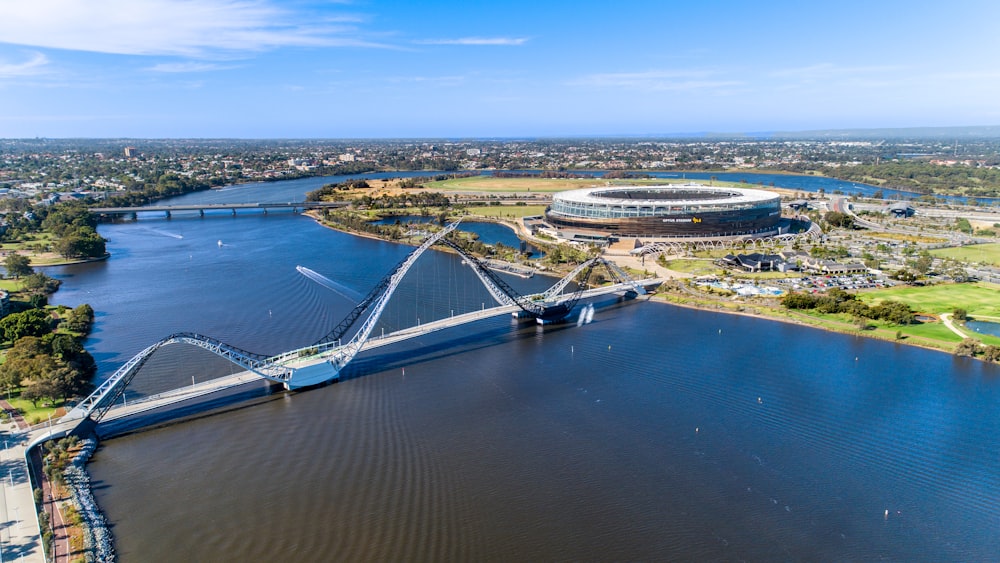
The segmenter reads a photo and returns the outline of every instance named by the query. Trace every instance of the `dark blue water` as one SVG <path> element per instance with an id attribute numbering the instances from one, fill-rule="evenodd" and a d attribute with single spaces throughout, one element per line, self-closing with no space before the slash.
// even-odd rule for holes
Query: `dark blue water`
<path id="1" fill-rule="evenodd" d="M 890 343 L 832 334 L 792 325 L 647 303 L 620 304 L 600 301 L 592 324 L 539 327 L 504 317 L 452 329 L 357 357 L 344 382 L 307 392 L 271 396 L 251 406 L 108 441 L 91 462 L 99 502 L 110 516 L 123 561 L 369 560 L 807 560 L 990 561 L 1000 550 L 1000 416 L 1000 369 L 995 365 Z M 97 331 L 90 343 L 105 373 L 169 331 L 197 330 L 251 350 L 273 352 L 303 345 L 321 337 L 351 306 L 350 301 L 294 271 L 301 264 L 363 294 L 410 249 L 323 229 L 304 216 L 275 215 L 144 221 L 100 227 L 114 256 L 106 263 L 63 268 L 59 302 L 90 302 L 98 312 Z M 480 306 L 489 299 L 455 256 L 431 251 L 399 289 L 386 315 L 385 326 L 404 326 Z M 233 370 L 180 344 L 160 351 L 136 380 L 138 394 Z M 547 285 L 539 276 L 509 283 Z"/>
<path id="2" fill-rule="evenodd" d="M 982 321 L 970 320 L 966 322 L 966 328 L 982 334 L 987 334 L 1000 337 L 1000 323 L 996 322 Z"/>

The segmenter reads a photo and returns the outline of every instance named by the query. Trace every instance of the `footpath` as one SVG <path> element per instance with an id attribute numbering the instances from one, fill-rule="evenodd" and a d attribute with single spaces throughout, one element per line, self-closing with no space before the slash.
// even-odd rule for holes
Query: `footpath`
<path id="1" fill-rule="evenodd" d="M 3 448 L 0 452 L 0 479 L 3 483 L 0 487 L 0 562 L 44 563 L 45 561 L 26 458 L 27 433 L 19 431 L 29 427 L 20 415 L 13 415 L 11 423 L 3 424 L 0 428 L 0 438 L 3 442 Z M 10 414 L 16 413 L 6 401 L 0 401 L 0 406 Z"/>

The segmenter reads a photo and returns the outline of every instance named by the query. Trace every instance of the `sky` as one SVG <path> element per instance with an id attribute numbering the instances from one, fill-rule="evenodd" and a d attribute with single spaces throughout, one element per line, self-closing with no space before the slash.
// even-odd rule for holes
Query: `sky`
<path id="1" fill-rule="evenodd" d="M 999 125 L 1000 119 L 1000 3 L 995 0 L 910 1 L 882 0 L 815 2 L 775 0 L 545 1 L 209 0 L 0 0 L 0 138 L 69 137 L 202 138 L 506 138 L 727 133 L 863 128 Z"/>

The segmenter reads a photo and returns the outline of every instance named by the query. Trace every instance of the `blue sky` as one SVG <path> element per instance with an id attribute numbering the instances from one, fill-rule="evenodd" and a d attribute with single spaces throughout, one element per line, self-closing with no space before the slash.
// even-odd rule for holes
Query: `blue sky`
<path id="1" fill-rule="evenodd" d="M 245 138 L 510 137 L 617 135 L 1000 124 L 1000 2 L 992 0 L 938 2 L 881 0 L 826 2 L 755 1 L 561 2 L 222 0 L 4 0 L 0 6 L 0 137 L 241 137 Z"/>

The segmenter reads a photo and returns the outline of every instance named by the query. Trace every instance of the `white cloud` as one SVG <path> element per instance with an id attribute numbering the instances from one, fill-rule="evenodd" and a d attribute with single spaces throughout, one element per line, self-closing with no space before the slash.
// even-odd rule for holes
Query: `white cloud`
<path id="1" fill-rule="evenodd" d="M 311 19 L 276 6 L 266 0 L 33 0 L 5 2 L 0 20 L 0 43 L 116 54 L 194 56 L 250 51 L 286 46 L 355 46 L 378 47 L 383 45 L 365 40 L 353 25 L 358 19 L 351 17 L 328 17 Z"/>
<path id="2" fill-rule="evenodd" d="M 414 41 L 418 44 L 431 45 L 468 45 L 491 46 L 517 46 L 525 44 L 530 39 L 526 38 L 494 37 L 490 38 L 484 37 L 465 37 L 467 38 L 443 39 L 431 39 Z"/>
<path id="3" fill-rule="evenodd" d="M 713 79 L 710 71 L 690 70 L 675 71 L 671 70 L 652 70 L 641 72 L 607 73 L 587 75 L 575 81 L 571 85 L 629 89 L 640 89 L 650 91 L 677 91 L 722 88 L 743 85 L 742 81 Z"/>
<path id="4" fill-rule="evenodd" d="M 0 59 L 0 78 L 6 78 L 38 75 L 49 62 L 47 58 L 44 54 L 35 52 L 29 59 L 23 62 L 15 63 L 9 63 Z"/>

